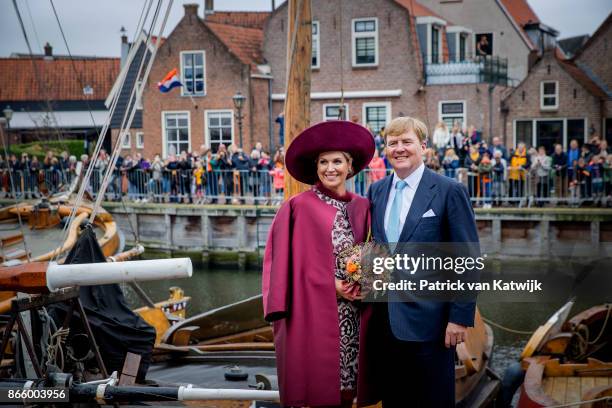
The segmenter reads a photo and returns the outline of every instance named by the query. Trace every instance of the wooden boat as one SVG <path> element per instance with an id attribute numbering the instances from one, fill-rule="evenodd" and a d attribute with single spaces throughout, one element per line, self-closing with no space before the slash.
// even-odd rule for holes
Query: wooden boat
<path id="1" fill-rule="evenodd" d="M 218 308 L 184 320 L 170 328 L 165 334 L 161 344 L 155 350 L 157 363 L 150 368 L 148 379 L 160 382 L 187 381 L 196 384 L 214 383 L 219 386 L 236 388 L 237 382 L 223 382 L 224 371 L 219 368 L 238 363 L 249 376 L 252 384 L 256 381 L 254 374 L 275 375 L 275 359 L 272 326 L 263 319 L 262 295 L 258 295 L 233 304 Z M 464 406 L 477 407 L 486 406 L 492 402 L 500 385 L 499 379 L 488 368 L 493 345 L 493 332 L 483 321 L 477 312 L 475 327 L 470 329 L 468 340 L 457 347 L 455 368 L 456 384 L 456 403 Z"/>
<path id="2" fill-rule="evenodd" d="M 565 404 L 574 404 L 582 406 L 607 406 L 612 399 L 612 304 L 593 306 L 568 320 L 557 321 L 555 325 L 546 324 L 541 327 L 550 327 L 546 330 L 536 331 L 523 353 L 522 367 L 526 371 L 518 406 L 524 408 L 554 406 Z M 565 305 L 561 314 L 556 313 L 558 318 L 570 311 Z M 577 403 L 591 400 L 583 405 Z"/>

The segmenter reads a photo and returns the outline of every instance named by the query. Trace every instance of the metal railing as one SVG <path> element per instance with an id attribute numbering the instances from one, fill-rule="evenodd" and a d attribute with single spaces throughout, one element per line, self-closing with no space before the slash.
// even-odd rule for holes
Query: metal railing
<path id="1" fill-rule="evenodd" d="M 115 170 L 104 198 L 108 201 L 119 201 L 123 199 L 130 201 L 165 203 L 186 203 L 281 204 L 283 197 L 282 180 L 267 170 L 254 171 L 220 170 L 206 172 L 197 177 L 191 169 L 133 170 Z M 477 171 L 464 168 L 439 169 L 439 173 L 463 183 L 467 189 L 472 203 L 476 206 L 498 206 L 507 205 L 525 207 L 559 205 L 575 206 L 586 205 L 606 205 L 612 203 L 612 175 L 604 172 L 578 172 L 572 169 L 563 173 L 535 171 L 518 168 L 508 168 L 503 171 Z M 2 169 L 0 173 L 2 192 L 3 196 L 19 199 L 35 198 L 55 193 L 71 183 L 76 175 L 74 171 L 46 170 L 14 170 Z M 366 169 L 347 181 L 347 189 L 365 197 L 370 186 L 390 173 L 390 169 L 382 170 Z M 95 170 L 87 189 L 93 197 L 97 197 L 103 175 L 101 171 Z"/>
<path id="2" fill-rule="evenodd" d="M 508 82 L 508 59 L 495 56 L 465 56 L 460 62 L 458 56 L 451 54 L 448 61 L 443 61 L 443 55 L 433 55 L 423 54 L 423 68 L 425 81 L 427 85 L 445 84 L 488 83 L 507 86 Z"/>

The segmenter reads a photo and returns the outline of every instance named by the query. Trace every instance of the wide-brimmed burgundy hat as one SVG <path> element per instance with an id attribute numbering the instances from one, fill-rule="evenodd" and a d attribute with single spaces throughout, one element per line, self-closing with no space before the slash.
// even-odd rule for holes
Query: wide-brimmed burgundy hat
<path id="1" fill-rule="evenodd" d="M 373 137 L 368 129 L 356 123 L 340 120 L 334 120 L 319 123 L 306 129 L 294 139 L 287 150 L 285 157 L 285 165 L 291 176 L 303 183 L 313 185 L 318 181 L 316 161 L 320 153 L 331 151 L 340 151 L 349 153 L 353 160 L 353 173 L 349 175 L 349 178 L 356 174 L 369 164 L 374 154 L 375 144 Z"/>

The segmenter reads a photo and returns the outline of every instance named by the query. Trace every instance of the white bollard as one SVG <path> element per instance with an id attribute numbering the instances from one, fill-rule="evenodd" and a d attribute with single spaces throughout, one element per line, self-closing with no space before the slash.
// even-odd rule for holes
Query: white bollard
<path id="1" fill-rule="evenodd" d="M 273 401 L 280 401 L 279 391 L 247 390 L 249 389 L 218 389 L 192 388 L 181 386 L 178 391 L 178 401 L 185 401 L 218 400 L 244 400 Z"/>
<path id="2" fill-rule="evenodd" d="M 156 280 L 192 277 L 192 264 L 190 258 L 173 258 L 168 259 L 97 263 L 64 265 L 56 264 L 49 264 L 46 276 L 48 289 L 53 292 L 65 287 L 80 286 L 86 286 Z"/>

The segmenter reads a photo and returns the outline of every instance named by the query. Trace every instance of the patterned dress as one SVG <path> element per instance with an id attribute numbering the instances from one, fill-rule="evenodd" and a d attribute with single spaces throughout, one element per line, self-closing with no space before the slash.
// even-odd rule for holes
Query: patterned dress
<path id="1" fill-rule="evenodd" d="M 355 303 L 342 298 L 338 298 L 337 302 L 340 330 L 340 377 L 341 390 L 356 390 L 357 379 L 360 321 L 360 317 L 359 310 Z M 349 219 L 347 209 L 347 203 L 330 197 L 329 197 L 314 186 L 313 190 L 320 199 L 338 210 L 335 217 L 332 230 L 332 240 L 334 256 L 336 257 L 343 251 L 350 248 L 354 245 L 354 238 Z M 334 273 L 336 279 L 345 280 L 347 277 L 345 271 L 336 267 Z"/>

